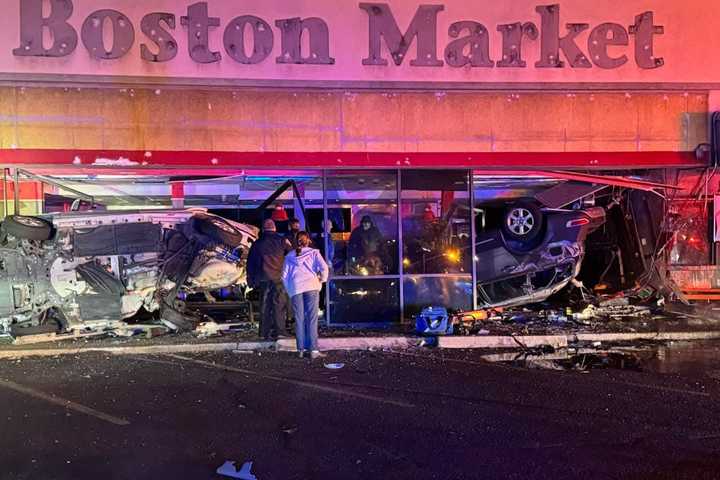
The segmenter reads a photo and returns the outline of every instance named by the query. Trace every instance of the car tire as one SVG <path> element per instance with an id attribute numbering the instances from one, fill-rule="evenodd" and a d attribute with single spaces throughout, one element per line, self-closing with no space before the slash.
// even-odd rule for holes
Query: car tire
<path id="1" fill-rule="evenodd" d="M 243 239 L 243 235 L 228 223 L 221 218 L 217 217 L 208 216 L 206 217 L 196 217 L 194 223 L 195 229 L 201 233 L 219 241 L 229 246 L 234 247 L 242 244 Z"/>
<path id="2" fill-rule="evenodd" d="M 3 226 L 6 233 L 17 238 L 40 241 L 48 240 L 51 236 L 52 232 L 52 225 L 48 222 L 38 217 L 17 215 L 10 215 L 3 221 Z"/>
<path id="3" fill-rule="evenodd" d="M 167 306 L 161 310 L 160 317 L 162 323 L 173 330 L 179 332 L 188 332 L 194 330 L 202 320 L 198 318 L 191 312 L 181 312 L 170 307 Z"/>
<path id="4" fill-rule="evenodd" d="M 543 227 L 543 214 L 540 208 L 537 204 L 530 202 L 517 202 L 507 207 L 503 216 L 502 229 L 504 235 L 507 239 L 523 242 L 530 242 L 537 238 L 541 232 Z"/>

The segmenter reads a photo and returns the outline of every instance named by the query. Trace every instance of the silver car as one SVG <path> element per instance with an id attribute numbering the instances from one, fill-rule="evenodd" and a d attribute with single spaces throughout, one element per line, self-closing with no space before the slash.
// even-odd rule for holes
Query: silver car
<path id="1" fill-rule="evenodd" d="M 238 223 L 210 214 L 204 209 L 125 212 L 81 212 L 39 217 L 27 216 L 8 216 L 0 226 L 0 333 L 44 331 L 67 331 L 87 329 L 95 323 L 121 322 L 141 311 L 159 312 L 163 323 L 179 331 L 191 327 L 182 298 L 193 293 L 206 293 L 226 287 L 238 288 L 245 285 L 245 266 L 249 248 L 258 235 L 257 227 Z"/>

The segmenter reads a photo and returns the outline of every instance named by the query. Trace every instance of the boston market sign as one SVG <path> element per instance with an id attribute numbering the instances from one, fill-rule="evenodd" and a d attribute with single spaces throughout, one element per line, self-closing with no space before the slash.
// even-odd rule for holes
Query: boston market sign
<path id="1" fill-rule="evenodd" d="M 535 7 L 541 22 L 523 21 L 496 25 L 502 47 L 502 58 L 496 62 L 490 56 L 490 32 L 483 23 L 473 20 L 461 20 L 451 23 L 447 33 L 450 39 L 444 51 L 444 62 L 437 56 L 437 18 L 445 5 L 420 5 L 403 34 L 388 3 L 359 3 L 358 7 L 368 14 L 369 55 L 362 60 L 363 65 L 387 65 L 388 61 L 383 57 L 382 44 L 384 40 L 395 65 L 401 65 L 413 42 L 417 43 L 417 55 L 410 62 L 411 66 L 441 67 L 445 63 L 452 67 L 476 67 L 523 68 L 527 65 L 522 53 L 524 41 L 541 39 L 541 57 L 533 64 L 538 68 L 562 68 L 561 52 L 571 68 L 617 68 L 629 61 L 626 54 L 610 55 L 609 48 L 615 46 L 628 46 L 630 34 L 635 36 L 634 58 L 638 67 L 648 69 L 663 66 L 663 59 L 654 56 L 653 35 L 664 33 L 664 27 L 653 25 L 653 13 L 649 11 L 637 15 L 628 29 L 619 23 L 605 22 L 593 27 L 587 41 L 587 55 L 577 43 L 578 35 L 591 27 L 588 23 L 567 23 L 564 32 L 560 32 L 560 6 L 556 4 Z M 20 0 L 20 46 L 12 51 L 15 56 L 63 57 L 73 54 L 78 44 L 78 32 L 70 22 L 73 11 L 72 0 L 51 0 L 47 17 L 43 13 L 43 0 Z M 295 17 L 275 20 L 281 41 L 282 54 L 274 60 L 279 63 L 334 65 L 334 60 L 330 55 L 330 31 L 326 21 L 318 17 L 305 18 Z M 127 14 L 111 9 L 101 9 L 93 12 L 85 18 L 80 29 L 82 42 L 91 57 L 98 59 L 116 59 L 128 54 L 135 43 L 135 29 Z M 234 61 L 250 65 L 266 61 L 273 51 L 275 36 L 271 27 L 265 19 L 252 15 L 240 15 L 228 21 L 223 32 L 224 51 Z M 213 51 L 209 37 L 210 29 L 221 25 L 221 18 L 210 16 L 207 2 L 199 2 L 188 6 L 186 15 L 179 18 L 185 30 L 189 57 L 197 63 L 221 62 L 222 52 Z M 151 12 L 141 17 L 140 28 L 152 44 L 140 44 L 141 59 L 150 62 L 165 62 L 173 60 L 178 53 L 178 43 L 175 38 L 176 14 L 168 12 Z M 46 28 L 53 37 L 49 47 L 44 47 L 43 36 Z M 307 52 L 302 51 L 302 35 L 308 35 Z M 103 40 L 110 34 L 109 45 Z"/>
<path id="2" fill-rule="evenodd" d="M 493 81 L 526 82 L 678 81 L 677 74 L 691 76 L 703 67 L 674 69 L 693 56 L 690 44 L 681 49 L 666 38 L 688 21 L 682 13 L 702 0 L 686 0 L 680 10 L 675 0 L 653 0 L 653 12 L 641 0 L 587 2 L 583 0 L 567 0 L 561 4 L 537 4 L 529 0 L 511 2 L 447 0 L 442 4 L 418 4 L 408 0 L 385 2 L 352 2 L 341 0 L 237 2 L 215 1 L 188 3 L 166 0 L 139 2 L 132 0 L 14 0 L 7 14 L 14 15 L 16 27 L 0 33 L 0 44 L 8 47 L 0 57 L 0 73 L 23 76 L 49 74 L 140 77 L 342 81 Z"/>

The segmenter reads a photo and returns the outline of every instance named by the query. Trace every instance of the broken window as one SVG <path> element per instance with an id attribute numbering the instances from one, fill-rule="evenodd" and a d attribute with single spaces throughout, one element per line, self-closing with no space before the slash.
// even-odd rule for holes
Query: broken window
<path id="1" fill-rule="evenodd" d="M 711 203 L 705 201 L 683 200 L 679 200 L 671 202 L 669 212 L 670 218 L 669 231 L 675 235 L 670 253 L 670 264 L 676 266 L 689 266 L 706 265 L 710 263 L 710 235 L 709 216 L 711 208 Z"/>

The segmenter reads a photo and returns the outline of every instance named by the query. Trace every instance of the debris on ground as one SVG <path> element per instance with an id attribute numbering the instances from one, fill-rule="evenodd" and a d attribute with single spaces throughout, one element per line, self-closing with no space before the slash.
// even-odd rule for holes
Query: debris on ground
<path id="1" fill-rule="evenodd" d="M 228 460 L 216 470 L 216 473 L 223 476 L 244 480 L 257 480 L 257 477 L 251 473 L 253 462 L 251 461 L 245 462 L 239 470 L 236 469 L 236 462 Z"/>
<path id="2" fill-rule="evenodd" d="M 196 328 L 195 331 L 199 338 L 204 338 L 222 335 L 226 333 L 231 333 L 248 330 L 253 325 L 248 322 L 220 323 L 213 321 L 201 322 Z"/>
<path id="3" fill-rule="evenodd" d="M 577 348 L 573 347 L 552 352 L 509 352 L 484 355 L 483 359 L 492 363 L 502 363 L 518 367 L 533 369 L 564 371 L 577 371 L 581 373 L 587 373 L 591 370 L 602 369 L 641 370 L 641 364 L 656 353 L 649 347 L 645 349 L 619 346 L 615 347 L 604 347 L 598 342 L 591 348 Z"/>
<path id="4" fill-rule="evenodd" d="M 324 367 L 331 370 L 337 370 L 341 369 L 346 365 L 343 363 L 326 363 L 328 364 L 324 364 Z"/>
<path id="5" fill-rule="evenodd" d="M 23 329 L 19 329 L 13 334 L 7 334 L 6 337 L 11 339 L 13 345 L 28 345 L 73 340 L 78 340 L 103 337 L 120 337 L 127 338 L 134 337 L 153 338 L 169 333 L 169 328 L 158 324 L 130 324 L 120 321 L 99 321 L 95 322 L 86 322 L 82 328 L 73 328 L 64 333 L 50 332 L 31 334 L 23 334 Z"/>
<path id="6" fill-rule="evenodd" d="M 677 319 L 683 317 L 670 312 L 665 301 L 654 301 L 644 290 L 640 290 L 641 295 L 636 292 L 616 294 L 612 296 L 596 297 L 583 296 L 582 300 L 563 299 L 519 307 L 505 308 L 492 308 L 468 311 L 449 311 L 442 307 L 429 306 L 423 309 L 415 318 L 415 334 L 426 337 L 434 337 L 444 335 L 493 335 L 538 334 L 572 331 L 580 332 L 593 331 L 621 331 L 634 332 L 648 328 L 650 321 L 656 319 Z M 432 346 L 434 342 L 427 340 L 421 345 Z"/>

